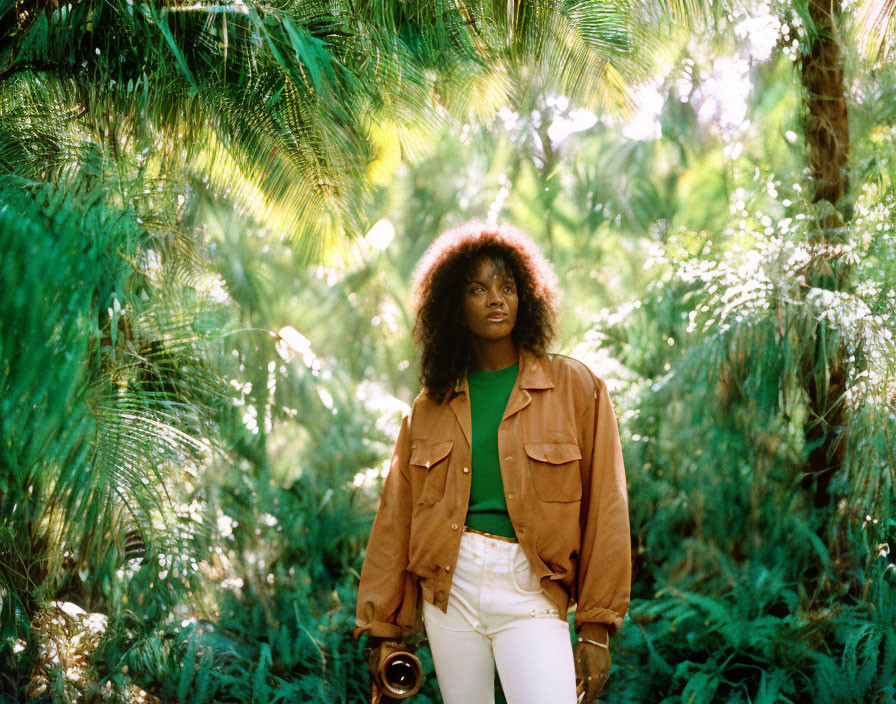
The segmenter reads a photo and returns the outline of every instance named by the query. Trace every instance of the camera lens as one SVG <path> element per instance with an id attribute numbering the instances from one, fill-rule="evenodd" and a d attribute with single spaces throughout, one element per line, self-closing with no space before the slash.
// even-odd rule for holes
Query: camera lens
<path id="1" fill-rule="evenodd" d="M 385 674 L 391 688 L 398 692 L 405 693 L 410 691 L 414 686 L 416 682 L 416 669 L 408 660 L 396 659 L 387 666 Z"/>

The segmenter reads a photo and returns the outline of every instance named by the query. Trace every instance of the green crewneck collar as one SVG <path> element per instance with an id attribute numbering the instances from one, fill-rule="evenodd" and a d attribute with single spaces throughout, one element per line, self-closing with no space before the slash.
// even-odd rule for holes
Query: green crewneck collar
<path id="1" fill-rule="evenodd" d="M 493 371 L 477 370 L 472 370 L 468 372 L 468 380 L 475 383 L 500 383 L 511 377 L 515 378 L 519 370 L 519 362 L 507 367 Z"/>

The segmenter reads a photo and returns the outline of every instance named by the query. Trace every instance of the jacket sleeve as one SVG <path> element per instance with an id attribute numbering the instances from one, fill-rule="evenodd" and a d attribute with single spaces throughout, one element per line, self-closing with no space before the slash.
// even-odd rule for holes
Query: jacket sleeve
<path id="1" fill-rule="evenodd" d="M 606 635 L 614 635 L 621 626 L 630 601 L 631 579 L 631 548 L 626 480 L 616 416 L 605 382 L 594 376 L 593 407 L 586 408 L 582 418 L 583 451 L 582 494 L 579 562 L 577 576 L 577 606 L 574 619 L 575 630 L 582 637 L 606 642 Z"/>
<path id="2" fill-rule="evenodd" d="M 389 470 L 383 486 L 380 505 L 375 518 L 362 569 L 357 601 L 355 638 L 366 632 L 373 636 L 400 639 L 406 638 L 414 630 L 417 618 L 419 589 L 415 576 L 407 571 L 412 502 L 408 475 L 410 448 L 409 416 L 404 416 Z"/>

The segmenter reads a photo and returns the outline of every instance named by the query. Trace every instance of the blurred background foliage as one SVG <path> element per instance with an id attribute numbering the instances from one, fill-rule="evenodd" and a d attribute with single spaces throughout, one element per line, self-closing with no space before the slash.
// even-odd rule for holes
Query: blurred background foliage
<path id="1" fill-rule="evenodd" d="M 399 423 L 418 390 L 408 287 L 417 259 L 440 231 L 474 217 L 510 221 L 532 234 L 552 260 L 564 289 L 557 349 L 586 361 L 611 387 L 623 439 L 630 494 L 635 581 L 627 624 L 613 642 L 614 671 L 603 698 L 621 702 L 896 702 L 896 604 L 892 547 L 896 539 L 895 206 L 896 73 L 890 63 L 892 4 L 794 2 L 363 2 L 343 0 L 261 3 L 3 0 L 0 11 L 0 701 L 361 702 L 368 696 L 361 645 L 351 639 L 355 590 L 379 488 Z M 440 702 L 424 647 L 428 683 L 414 701 Z"/>

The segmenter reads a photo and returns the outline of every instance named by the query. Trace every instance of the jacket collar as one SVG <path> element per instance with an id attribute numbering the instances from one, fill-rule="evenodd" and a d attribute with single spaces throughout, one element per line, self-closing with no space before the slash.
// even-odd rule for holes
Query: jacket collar
<path id="1" fill-rule="evenodd" d="M 520 370 L 519 379 L 519 387 L 525 389 L 546 389 L 553 388 L 554 384 L 547 370 L 546 357 L 539 356 L 527 348 L 521 347 L 519 359 Z M 456 382 L 454 389 L 456 393 L 468 394 L 468 386 L 466 377 L 460 381 Z"/>
<path id="2" fill-rule="evenodd" d="M 520 370 L 517 381 L 512 391 L 504 415 L 505 419 L 528 405 L 531 399 L 527 389 L 548 389 L 553 388 L 554 384 L 548 372 L 546 357 L 540 357 L 530 350 L 521 347 L 519 360 Z M 455 384 L 455 394 L 449 403 L 463 431 L 468 443 L 472 442 L 469 391 L 466 375 L 463 380 Z"/>
<path id="3" fill-rule="evenodd" d="M 554 384 L 548 372 L 547 365 L 547 358 L 538 356 L 533 352 L 525 348 L 520 348 L 520 384 L 521 388 L 530 389 L 546 389 L 553 388 Z"/>

